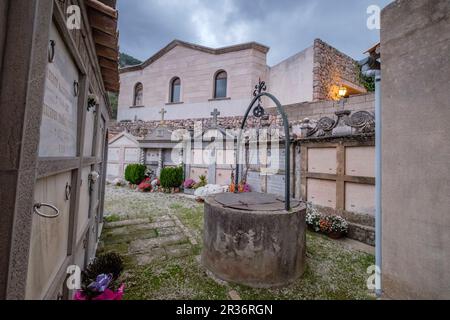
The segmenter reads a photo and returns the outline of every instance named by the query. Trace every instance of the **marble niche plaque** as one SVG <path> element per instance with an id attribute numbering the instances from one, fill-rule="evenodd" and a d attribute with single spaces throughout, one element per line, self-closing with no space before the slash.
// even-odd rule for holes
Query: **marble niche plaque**
<path id="1" fill-rule="evenodd" d="M 138 162 L 139 160 L 139 149 L 137 148 L 125 148 L 125 161 L 128 162 Z"/>
<path id="2" fill-rule="evenodd" d="M 75 64 L 54 23 L 53 22 L 50 32 L 50 39 L 55 41 L 55 55 L 52 63 L 48 63 L 46 79 L 42 120 L 40 131 L 39 157 L 75 157 L 77 154 L 77 120 L 78 98 L 75 93 L 75 87 L 74 83 L 79 81 L 79 74 L 77 66 Z"/>

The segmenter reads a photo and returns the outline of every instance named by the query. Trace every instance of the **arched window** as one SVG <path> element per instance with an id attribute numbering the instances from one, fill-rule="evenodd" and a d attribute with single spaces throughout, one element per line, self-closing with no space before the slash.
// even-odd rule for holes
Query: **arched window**
<path id="1" fill-rule="evenodd" d="M 180 78 L 176 77 L 172 79 L 170 85 L 170 102 L 173 103 L 177 103 L 181 101 L 180 99 L 181 93 L 181 82 Z"/>
<path id="2" fill-rule="evenodd" d="M 226 98 L 227 96 L 227 73 L 224 71 L 218 71 L 215 77 L 214 94 L 214 98 Z"/>
<path id="3" fill-rule="evenodd" d="M 139 82 L 135 86 L 134 91 L 133 106 L 143 106 L 143 84 Z"/>

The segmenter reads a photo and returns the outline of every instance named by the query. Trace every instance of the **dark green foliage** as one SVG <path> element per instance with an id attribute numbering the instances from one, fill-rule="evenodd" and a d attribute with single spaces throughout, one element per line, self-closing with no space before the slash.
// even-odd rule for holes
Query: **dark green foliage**
<path id="1" fill-rule="evenodd" d="M 202 175 L 200 176 L 199 177 L 199 182 L 196 184 L 195 184 L 193 188 L 195 189 L 199 189 L 198 188 L 206 186 L 208 184 L 206 176 Z"/>
<path id="2" fill-rule="evenodd" d="M 362 67 L 358 66 L 359 72 L 359 80 L 361 84 L 365 87 L 368 92 L 374 92 L 375 90 L 375 79 L 372 77 L 368 77 L 362 74 L 361 68 Z"/>
<path id="3" fill-rule="evenodd" d="M 141 61 L 125 53 L 120 53 L 120 57 L 119 61 L 121 69 L 122 68 L 128 66 L 138 65 L 142 63 Z"/>
<path id="4" fill-rule="evenodd" d="M 112 281 L 109 289 L 116 290 L 119 285 L 115 282 L 121 274 L 124 268 L 123 258 L 117 253 L 110 252 L 96 257 L 94 261 L 82 272 L 81 276 L 82 288 L 83 292 L 87 297 L 92 298 L 98 295 L 98 292 L 93 292 L 87 288 L 92 282 L 96 281 L 97 276 L 103 274 L 112 275 Z"/>
<path id="5" fill-rule="evenodd" d="M 125 174 L 125 180 L 134 185 L 141 183 L 144 179 L 145 177 L 145 173 L 147 169 L 145 165 L 139 164 L 131 164 L 126 167 Z"/>
<path id="6" fill-rule="evenodd" d="M 109 99 L 112 112 L 112 117 L 113 119 L 117 119 L 118 98 L 118 93 L 108 92 Z"/>
<path id="7" fill-rule="evenodd" d="M 183 182 L 183 169 L 180 165 L 179 167 L 169 167 L 162 169 L 160 177 L 160 183 L 162 188 L 176 188 L 180 187 Z"/>

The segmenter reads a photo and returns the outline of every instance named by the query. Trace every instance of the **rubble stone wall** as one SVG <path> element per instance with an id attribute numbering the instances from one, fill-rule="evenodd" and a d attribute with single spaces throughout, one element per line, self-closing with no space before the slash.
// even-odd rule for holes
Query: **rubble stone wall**
<path id="1" fill-rule="evenodd" d="M 356 61 L 350 57 L 331 46 L 319 39 L 316 39 L 314 43 L 314 57 L 313 80 L 313 101 L 328 100 L 338 100 L 337 93 L 339 88 L 339 84 L 343 85 L 348 84 L 356 85 L 362 87 L 359 75 L 359 68 Z"/>

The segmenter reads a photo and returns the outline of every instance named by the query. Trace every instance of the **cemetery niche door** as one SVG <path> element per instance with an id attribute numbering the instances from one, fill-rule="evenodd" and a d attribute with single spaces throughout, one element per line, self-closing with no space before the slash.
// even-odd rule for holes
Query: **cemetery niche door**
<path id="1" fill-rule="evenodd" d="M 51 299 L 62 298 L 64 274 L 70 262 L 70 252 L 72 245 L 71 227 L 73 229 L 73 218 L 75 206 L 76 192 L 74 185 L 77 180 L 76 176 L 79 150 L 78 127 L 81 111 L 78 105 L 81 91 L 80 72 L 54 22 L 50 30 L 50 38 L 54 43 L 54 54 L 53 61 L 48 64 L 46 78 L 38 157 L 38 172 L 34 195 L 34 205 L 32 209 L 32 227 L 27 277 L 26 299 Z M 57 292 L 57 296 L 48 296 L 49 292 Z"/>

